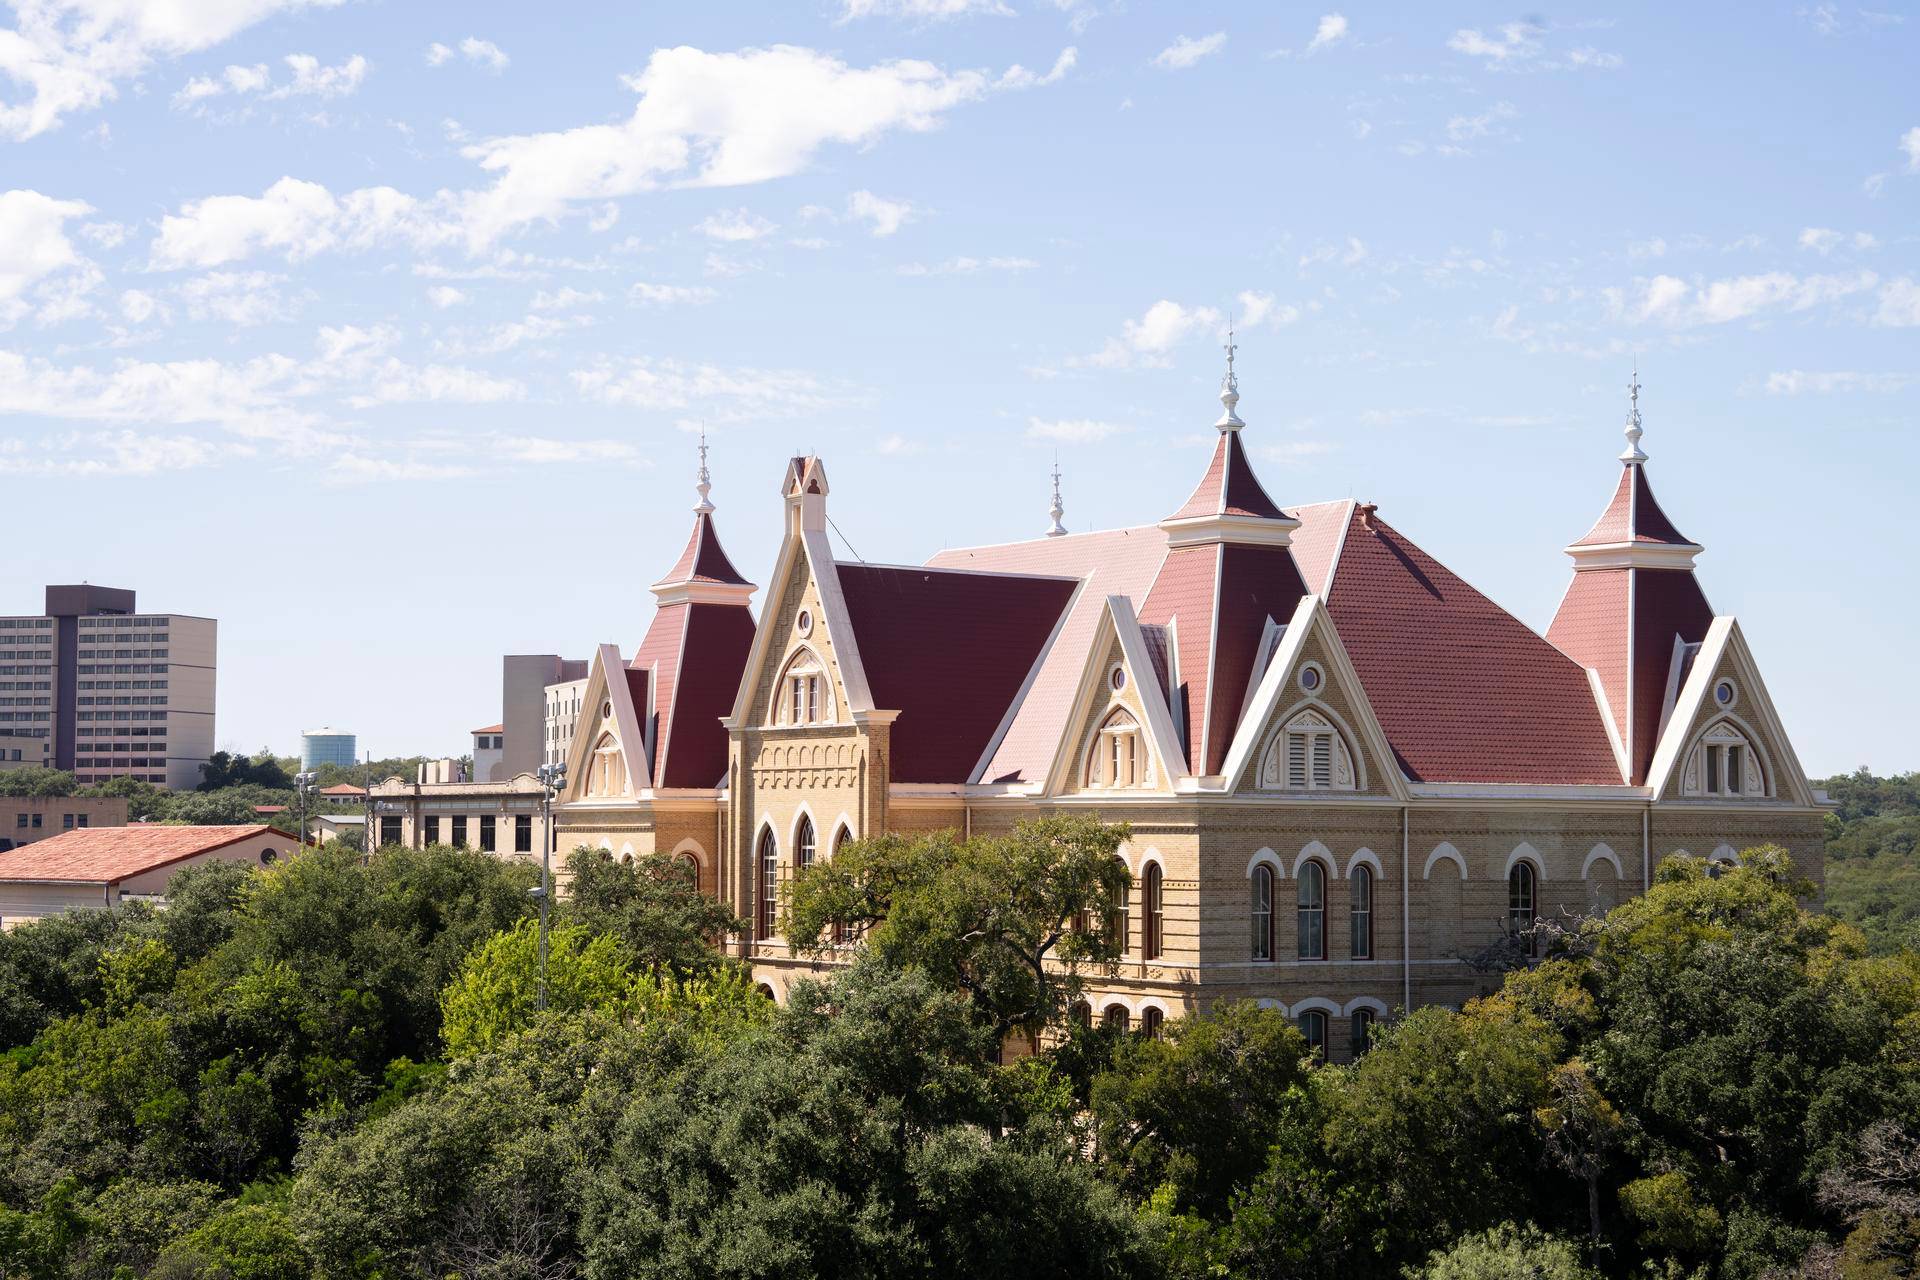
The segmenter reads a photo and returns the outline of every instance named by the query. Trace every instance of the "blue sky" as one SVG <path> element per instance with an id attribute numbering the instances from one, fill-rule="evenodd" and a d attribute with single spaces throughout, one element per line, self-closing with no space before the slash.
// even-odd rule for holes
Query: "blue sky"
<path id="1" fill-rule="evenodd" d="M 766 5 L 457 5 L 366 0 L 14 0 L 0 15 L 0 488 L 6 495 L 3 611 L 32 612 L 49 580 L 136 586 L 143 606 L 220 618 L 222 744 L 292 750 L 302 725 L 341 724 L 377 753 L 463 751 L 466 730 L 498 718 L 499 655 L 636 644 L 690 519 L 696 429 L 707 425 L 724 542 L 750 578 L 772 566 L 783 458 L 803 449 L 828 460 L 834 521 L 866 559 L 898 562 L 1043 531 L 1056 450 L 1073 530 L 1149 522 L 1176 508 L 1206 462 L 1225 320 L 1238 315 L 1246 440 L 1282 503 L 1357 496 L 1534 626 L 1545 627 L 1569 575 L 1562 549 L 1597 517 L 1614 481 L 1629 369 L 1638 360 L 1652 479 L 1676 524 L 1707 547 L 1699 571 L 1716 610 L 1740 616 L 1810 772 L 1920 767 L 1913 497 L 1920 376 L 1920 12 L 1835 5 L 1619 5 L 1532 15 L 1487 5 L 1114 4 L 1100 0 L 816 0 Z"/>

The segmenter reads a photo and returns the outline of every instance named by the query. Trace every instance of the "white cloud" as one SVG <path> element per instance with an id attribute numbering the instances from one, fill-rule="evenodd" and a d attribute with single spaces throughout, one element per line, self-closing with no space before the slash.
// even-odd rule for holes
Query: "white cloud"
<path id="1" fill-rule="evenodd" d="M 187 436 L 161 436 L 127 430 L 70 433 L 42 442 L 43 452 L 36 456 L 28 456 L 24 441 L 0 439 L 0 474 L 42 474 L 75 476 L 142 475 L 189 469 L 218 463 L 224 452 L 209 441 Z"/>
<path id="2" fill-rule="evenodd" d="M 414 367 L 397 359 L 389 359 L 374 371 L 369 384 L 357 384 L 364 388 L 348 396 L 347 403 L 359 409 L 381 404 L 434 402 L 469 403 L 494 403 L 518 399 L 524 395 L 524 388 L 515 380 L 498 377 L 467 367 L 432 364 Z"/>
<path id="3" fill-rule="evenodd" d="M 462 304 L 468 301 L 468 295 L 460 289 L 447 285 L 437 285 L 427 289 L 427 297 L 435 307 L 443 309 Z"/>
<path id="4" fill-rule="evenodd" d="M 1140 319 L 1125 321 L 1121 337 L 1109 339 L 1104 348 L 1079 362 L 1103 368 L 1127 368 L 1135 365 L 1164 366 L 1169 350 L 1197 333 L 1219 330 L 1224 322 L 1220 313 L 1212 307 L 1188 307 L 1163 298 L 1150 306 Z"/>
<path id="5" fill-rule="evenodd" d="M 1540 52 L 1543 29 L 1535 24 L 1523 21 L 1508 24 L 1496 29 L 1491 38 L 1477 29 L 1459 29 L 1447 42 L 1447 48 L 1468 56 L 1485 58 L 1491 66 L 1529 60 Z"/>
<path id="6" fill-rule="evenodd" d="M 1028 439 L 1064 443 L 1086 444 L 1100 442 L 1130 431 L 1131 427 L 1110 422 L 1088 419 L 1045 420 L 1035 417 L 1030 419 L 1025 435 Z"/>
<path id="7" fill-rule="evenodd" d="M 317 57 L 306 54 L 290 54 L 282 60 L 293 74 L 289 80 L 276 85 L 265 64 L 249 66 L 230 65 L 218 76 L 193 77 L 173 97 L 174 108 L 196 108 L 215 98 L 227 95 L 258 95 L 266 100 L 283 100 L 295 97 L 337 98 L 351 95 L 361 87 L 369 68 L 368 60 L 357 54 L 337 66 L 324 66 Z"/>
<path id="8" fill-rule="evenodd" d="M 909 201 L 884 199 L 867 190 L 858 190 L 849 195 L 847 207 L 849 218 L 869 223 L 872 235 L 876 237 L 890 236 L 914 216 L 915 208 Z"/>
<path id="9" fill-rule="evenodd" d="M 1218 53 L 1225 46 L 1227 35 L 1222 31 L 1197 39 L 1182 35 L 1171 45 L 1164 49 L 1152 59 L 1153 64 L 1164 69 L 1177 70 L 1189 69 L 1208 56 Z"/>
<path id="10" fill-rule="evenodd" d="M 83 201 L 53 199 L 34 190 L 0 191 L 0 321 L 6 317 L 9 303 L 52 274 L 83 266 L 87 262 L 77 251 L 65 231 L 66 220 L 93 212 Z"/>
<path id="11" fill-rule="evenodd" d="M 1506 133 L 1503 123 L 1516 117 L 1518 113 L 1513 104 L 1501 100 L 1481 114 L 1470 116 L 1463 115 L 1450 118 L 1445 128 L 1449 138 L 1457 142 L 1492 136 L 1502 136 Z"/>
<path id="12" fill-rule="evenodd" d="M 958 256 L 936 264 L 909 263 L 898 268 L 898 274 L 908 276 L 971 275 L 989 271 L 1017 272 L 1037 268 L 1040 263 L 1023 257 L 998 257 L 978 258 L 967 256 Z"/>
<path id="13" fill-rule="evenodd" d="M 718 295 L 713 288 L 705 286 L 687 286 L 637 282 L 629 289 L 629 297 L 632 301 L 646 305 L 668 306 L 686 304 L 700 304 L 712 301 Z"/>
<path id="14" fill-rule="evenodd" d="M 1880 247 L 1877 237 L 1867 232 L 1844 233 L 1830 228 L 1808 227 L 1801 232 L 1798 241 L 1800 247 L 1812 250 L 1825 256 L 1844 244 L 1858 250 L 1870 250 Z"/>
<path id="15" fill-rule="evenodd" d="M 404 243 L 424 248 L 453 243 L 458 234 L 434 209 L 390 187 L 362 188 L 337 198 L 322 185 L 284 176 L 259 197 L 215 196 L 188 203 L 179 214 L 165 215 L 151 251 L 151 265 L 158 270 L 217 266 L 261 252 L 276 252 L 297 261 L 327 250 Z"/>
<path id="16" fill-rule="evenodd" d="M 1638 323 L 1651 323 L 1680 328 L 1737 321 L 1772 311 L 1802 312 L 1873 288 L 1878 279 L 1873 273 L 1864 271 L 1849 275 L 1811 275 L 1802 277 L 1780 272 L 1690 283 L 1668 274 L 1637 282 L 1633 290 L 1609 289 L 1601 291 L 1615 319 Z"/>
<path id="17" fill-rule="evenodd" d="M 21 96 L 0 104 L 0 133 L 24 140 L 57 127 L 67 114 L 95 108 L 117 96 L 118 85 L 145 73 L 157 58 L 174 57 L 211 48 L 274 14 L 298 9 L 337 4 L 341 0 L 216 0 L 206 3 L 134 3 L 129 0 L 13 0 L 17 27 L 0 30 L 0 71 L 21 87 Z"/>
<path id="18" fill-rule="evenodd" d="M 804 371 L 721 367 L 677 360 L 640 357 L 623 361 L 603 360 L 571 375 L 576 388 L 586 397 L 611 405 L 657 411 L 676 411 L 697 407 L 714 422 L 740 422 L 764 418 L 802 416 L 841 409 L 860 402 L 865 398 L 848 388 L 828 384 Z"/>
<path id="19" fill-rule="evenodd" d="M 1301 316 L 1300 308 L 1290 305 L 1277 305 L 1273 294 L 1250 291 L 1243 291 L 1237 295 L 1238 306 L 1236 319 L 1241 329 L 1254 329 L 1270 321 L 1276 328 L 1295 323 Z"/>
<path id="20" fill-rule="evenodd" d="M 559 290 L 538 292 L 530 304 L 534 310 L 574 310 L 605 301 L 605 295 L 598 291 L 582 291 L 564 285 Z"/>
<path id="21" fill-rule="evenodd" d="M 1315 34 L 1305 49 L 1306 55 L 1311 55 L 1344 39 L 1348 33 L 1349 25 L 1347 19 L 1340 13 L 1332 13 L 1320 17 Z"/>
<path id="22" fill-rule="evenodd" d="M 1909 173 L 1920 173 L 1920 125 L 1910 129 L 1901 137 L 1899 145 L 1907 158 L 1906 168 Z"/>
<path id="23" fill-rule="evenodd" d="M 842 0 L 841 22 L 878 16 L 937 21 L 977 15 L 1010 16 L 1013 12 L 998 0 Z"/>
<path id="24" fill-rule="evenodd" d="M 1349 267 L 1357 265 L 1369 256 L 1369 251 L 1363 242 L 1356 237 L 1349 236 L 1344 245 L 1322 243 L 1298 259 L 1298 266 L 1302 269 L 1324 263 L 1334 263 Z"/>
<path id="25" fill-rule="evenodd" d="M 469 35 L 459 42 L 457 53 L 472 65 L 497 73 L 505 69 L 511 60 L 495 43 Z M 456 50 L 443 43 L 434 42 L 426 49 L 425 58 L 428 65 L 434 67 L 443 66 L 455 57 Z"/>
<path id="26" fill-rule="evenodd" d="M 1809 372 L 1797 370 L 1770 373 L 1765 384 L 1765 391 L 1771 395 L 1798 395 L 1808 393 L 1826 393 L 1862 391 L 1877 392 L 1892 392 L 1900 390 L 1914 382 L 1914 375 L 1899 373 L 1868 373 L 1852 371 Z"/>
<path id="27" fill-rule="evenodd" d="M 191 319 L 214 320 L 241 327 L 251 327 L 291 317 L 296 307 L 281 294 L 280 287 L 288 281 L 285 276 L 256 271 L 252 272 L 214 272 L 182 282 L 176 289 Z"/>
<path id="28" fill-rule="evenodd" d="M 127 290 L 122 292 L 120 299 L 120 309 L 124 318 L 135 324 L 142 324 L 161 310 L 160 305 L 152 295 L 140 290 Z"/>
<path id="29" fill-rule="evenodd" d="M 924 452 L 924 442 L 898 433 L 892 433 L 876 441 L 877 452 L 884 456 L 894 457 L 911 456 Z"/>
<path id="30" fill-rule="evenodd" d="M 1876 325 L 1888 327 L 1920 327 L 1920 285 L 1908 277 L 1887 282 L 1880 292 L 1878 309 L 1874 319 Z"/>
<path id="31" fill-rule="evenodd" d="M 644 467 L 651 465 L 643 450 L 629 441 L 610 439 L 582 439 L 570 440 L 530 436 L 499 435 L 489 438 L 484 450 L 499 460 L 519 464 L 615 462 Z"/>
<path id="32" fill-rule="evenodd" d="M 777 225 L 742 208 L 733 210 L 722 210 L 711 214 L 694 228 L 710 238 L 726 242 L 746 242 L 759 239 L 777 230 Z"/>
<path id="33" fill-rule="evenodd" d="M 1037 75 L 1020 64 L 1014 64 L 995 81 L 995 89 L 1020 89 L 1057 83 L 1077 65 L 1078 56 L 1076 47 L 1069 46 L 1062 51 L 1049 71 L 1042 75 Z"/>

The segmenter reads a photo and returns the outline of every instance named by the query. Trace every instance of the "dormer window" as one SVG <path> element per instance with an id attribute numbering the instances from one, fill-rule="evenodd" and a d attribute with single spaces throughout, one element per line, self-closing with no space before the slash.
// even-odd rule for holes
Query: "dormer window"
<path id="1" fill-rule="evenodd" d="M 1268 788 L 1295 791 L 1318 790 L 1355 790 L 1356 777 L 1350 752 L 1336 727 L 1324 715 L 1306 709 L 1289 721 L 1270 747 L 1262 773 L 1262 785 Z"/>
<path id="2" fill-rule="evenodd" d="M 785 725 L 811 725 L 833 722 L 831 687 L 824 667 L 810 650 L 802 650 L 791 661 L 782 679 L 776 710 L 778 720 Z"/>
<path id="3" fill-rule="evenodd" d="M 1704 733 L 1690 755 L 1683 779 L 1683 793 L 1697 796 L 1734 799 L 1764 797 L 1767 793 L 1765 777 L 1754 748 L 1747 736 L 1729 722 L 1721 721 Z"/>
<path id="4" fill-rule="evenodd" d="M 1089 755 L 1087 769 L 1087 786 L 1100 788 L 1131 788 L 1145 785 L 1148 773 L 1145 751 L 1138 721 L 1126 709 L 1115 709 L 1097 730 Z"/>

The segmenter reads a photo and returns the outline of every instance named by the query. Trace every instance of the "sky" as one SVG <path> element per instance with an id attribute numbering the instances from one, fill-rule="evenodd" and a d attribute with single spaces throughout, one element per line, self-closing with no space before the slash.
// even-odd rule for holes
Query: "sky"
<path id="1" fill-rule="evenodd" d="M 1477 4 L 1116 3 L 1112 0 L 869 0 L 541 6 L 382 0 L 0 0 L 0 612 L 37 612 L 43 583 L 85 581 L 138 589 L 141 608 L 218 617 L 220 745 L 294 752 L 302 727 L 340 725 L 376 755 L 458 753 L 499 714 L 500 655 L 635 647 L 690 523 L 698 431 L 706 429 L 722 541 L 747 577 L 764 580 L 776 556 L 784 459 L 810 450 L 826 460 L 841 553 L 892 564 L 1043 532 L 1056 457 L 1071 530 L 1151 523 L 1177 508 L 1207 463 L 1227 324 L 1236 325 L 1245 438 L 1267 487 L 1284 505 L 1355 496 L 1532 626 L 1545 628 L 1570 576 L 1564 552 L 1606 505 L 1636 364 L 1651 478 L 1670 517 L 1706 549 L 1697 568 L 1715 611 L 1738 615 L 1809 773 L 1920 768 L 1914 479 L 1920 475 L 1920 9 L 1786 4 L 1604 5 L 1537 13 Z"/>

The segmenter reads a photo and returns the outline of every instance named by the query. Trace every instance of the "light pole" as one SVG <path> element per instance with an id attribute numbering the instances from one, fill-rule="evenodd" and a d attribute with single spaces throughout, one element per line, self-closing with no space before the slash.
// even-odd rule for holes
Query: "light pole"
<path id="1" fill-rule="evenodd" d="M 307 844 L 307 831 L 306 824 L 308 802 L 317 782 L 318 773 L 310 771 L 303 771 L 295 776 L 297 799 L 296 810 L 299 827 L 298 836 L 301 847 L 305 848 Z"/>
<path id="2" fill-rule="evenodd" d="M 556 838 L 552 820 L 552 806 L 554 798 L 565 785 L 566 767 L 564 763 L 540 764 L 536 775 L 542 786 L 543 835 L 542 842 L 542 880 L 540 886 L 531 891 L 539 905 L 538 944 L 538 979 L 536 995 L 536 1010 L 544 1011 L 547 1005 L 547 969 L 549 904 L 552 886 L 551 860 Z"/>

